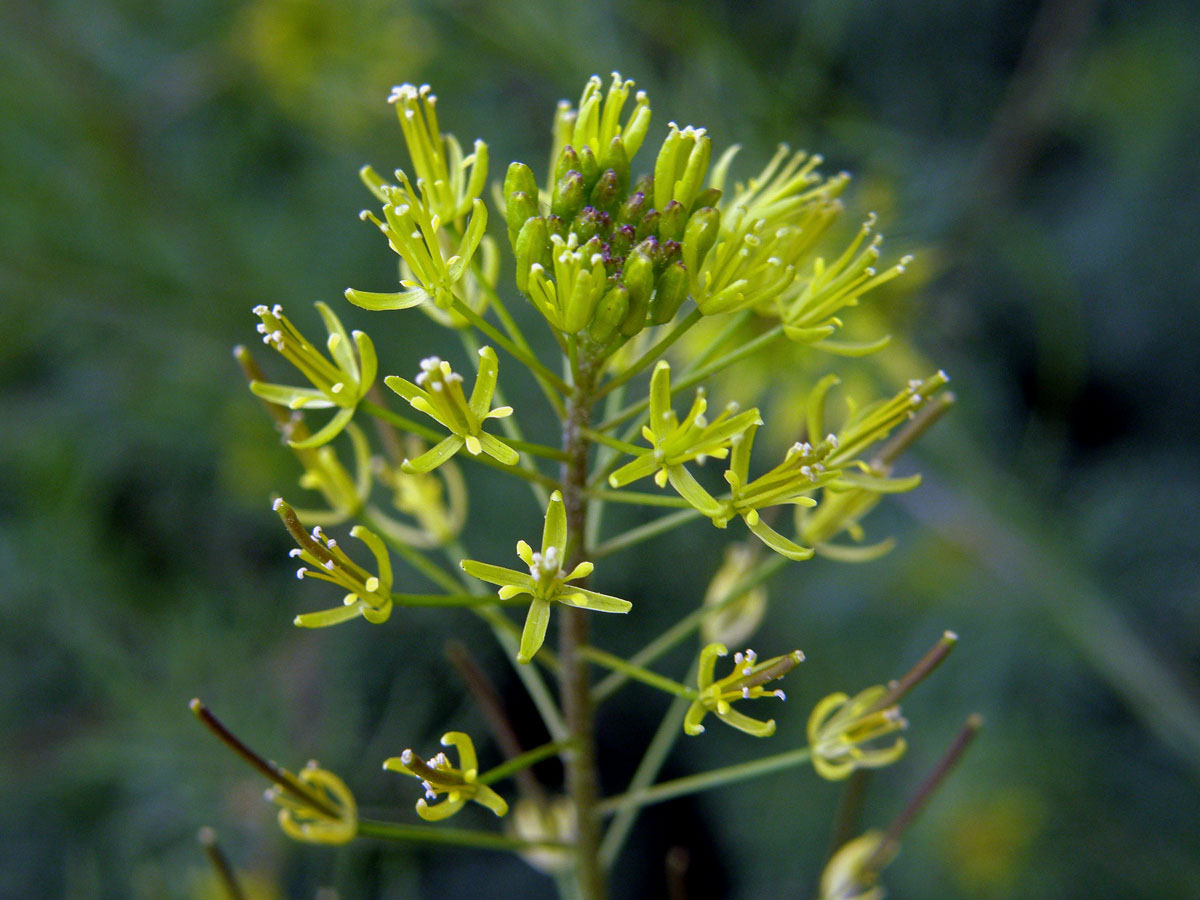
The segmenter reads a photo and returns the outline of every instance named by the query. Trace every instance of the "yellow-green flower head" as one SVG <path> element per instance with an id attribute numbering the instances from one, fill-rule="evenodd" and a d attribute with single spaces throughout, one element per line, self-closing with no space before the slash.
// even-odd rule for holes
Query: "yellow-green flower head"
<path id="1" fill-rule="evenodd" d="M 277 820 L 285 834 L 298 841 L 336 845 L 348 843 L 357 836 L 357 810 L 355 798 L 343 781 L 331 772 L 319 768 L 315 761 L 311 761 L 295 777 L 339 814 L 333 817 L 307 803 L 302 797 L 276 786 L 265 791 L 266 798 L 280 807 Z"/>
<path id="2" fill-rule="evenodd" d="M 618 166 L 621 162 L 612 158 L 618 151 L 627 174 L 629 161 L 636 155 L 648 131 L 651 115 L 648 97 L 643 90 L 635 94 L 635 106 L 622 126 L 620 119 L 622 111 L 635 84 L 632 80 L 622 78 L 614 71 L 608 92 L 603 93 L 603 81 L 594 74 L 586 84 L 577 109 L 572 107 L 568 101 L 561 101 L 557 108 L 553 130 L 554 142 L 551 158 L 552 171 L 564 146 L 573 146 L 578 152 L 588 146 L 599 161 L 602 169 Z M 619 150 L 613 146 L 618 141 Z"/>
<path id="3" fill-rule="evenodd" d="M 705 643 L 718 642 L 728 645 L 742 643 L 756 631 L 764 618 L 767 606 L 767 590 L 762 584 L 745 591 L 731 603 L 727 602 L 730 594 L 753 570 L 757 561 L 757 555 L 753 547 L 743 543 L 727 544 L 723 562 L 711 581 L 705 595 L 703 605 L 707 608 L 722 606 L 720 610 L 709 614 L 702 620 L 701 633 Z"/>
<path id="4" fill-rule="evenodd" d="M 703 314 L 714 315 L 749 307 L 774 309 L 781 295 L 794 286 L 797 272 L 818 239 L 843 210 L 837 198 L 850 178 L 844 173 L 826 180 L 814 172 L 822 158 L 797 152 L 785 163 L 790 150 L 783 144 L 760 175 L 734 187 L 734 192 L 719 203 L 719 235 L 712 251 L 689 263 L 693 293 Z M 728 168 L 738 148 L 735 144 L 714 165 L 709 188 L 723 193 Z"/>
<path id="5" fill-rule="evenodd" d="M 820 883 L 819 900 L 883 900 L 886 892 L 877 883 L 879 871 L 895 857 L 898 848 L 894 844 L 880 848 L 886 838 L 882 832 L 872 830 L 848 842 L 836 851 L 823 871 Z"/>
<path id="6" fill-rule="evenodd" d="M 842 324 L 835 314 L 843 308 L 855 306 L 863 295 L 899 276 L 912 261 L 912 256 L 905 256 L 896 264 L 881 271 L 875 267 L 880 255 L 881 235 L 876 234 L 870 241 L 865 241 L 875 225 L 875 216 L 872 212 L 843 254 L 827 266 L 822 256 L 813 261 L 811 277 L 797 279 L 778 299 L 776 308 L 787 336 L 793 340 L 805 343 L 817 343 L 828 337 Z M 863 354 L 882 347 L 888 341 L 888 337 L 871 344 L 851 346 L 848 351 L 855 355 Z"/>
<path id="7" fill-rule="evenodd" d="M 608 277 L 600 239 L 593 237 L 581 246 L 575 233 L 571 231 L 565 239 L 556 234 L 550 236 L 553 265 L 553 281 L 548 277 L 541 263 L 533 263 L 529 269 L 527 294 L 553 327 L 568 334 L 575 334 L 590 325 L 597 305 L 606 290 Z"/>
<path id="8" fill-rule="evenodd" d="M 906 387 L 890 398 L 884 398 L 855 411 L 834 435 L 827 436 L 826 441 L 832 440 L 832 447 L 825 464 L 831 468 L 841 468 L 854 461 L 867 448 L 888 436 L 894 428 L 913 418 L 951 380 L 944 371 L 940 370 L 925 379 L 911 379 Z M 835 376 L 825 376 L 810 395 L 808 417 L 810 434 L 819 435 L 823 430 L 823 402 L 825 393 L 839 381 Z M 860 463 L 859 468 L 870 474 L 869 467 Z"/>
<path id="9" fill-rule="evenodd" d="M 722 230 L 728 221 L 730 233 L 722 236 L 704 258 L 702 265 L 692 268 L 692 290 L 698 307 L 704 315 L 718 315 L 757 305 L 775 298 L 791 283 L 795 276 L 795 266 L 785 260 L 785 248 L 792 231 L 785 226 L 771 227 L 765 218 L 753 219 L 743 209 L 738 208 L 730 215 L 722 215 Z"/>
<path id="10" fill-rule="evenodd" d="M 907 722 L 902 716 L 898 705 L 879 706 L 890 690 L 881 684 L 864 690 L 852 698 L 843 693 L 832 693 L 817 704 L 808 721 L 807 732 L 814 767 L 821 776 L 830 780 L 842 780 L 858 768 L 875 768 L 888 765 L 900 758 L 906 750 L 907 743 L 902 736 L 886 746 L 881 746 L 879 741 L 907 727 Z"/>
<path id="11" fill-rule="evenodd" d="M 263 341 L 276 350 L 305 376 L 312 387 L 305 388 L 251 381 L 251 390 L 263 400 L 296 410 L 338 408 L 337 412 L 325 426 L 302 440 L 288 441 L 292 447 L 304 449 L 321 446 L 336 437 L 350 421 L 359 402 L 373 384 L 377 373 L 377 357 L 371 340 L 365 333 L 355 330 L 349 336 L 340 320 L 326 304 L 318 302 L 316 306 L 329 333 L 326 343 L 330 359 L 320 353 L 283 314 L 281 306 L 256 306 L 253 311 L 261 320 L 258 330 L 263 336 Z"/>
<path id="12" fill-rule="evenodd" d="M 780 144 L 776 153 L 760 173 L 745 183 L 738 183 L 720 204 L 722 211 L 743 210 L 750 220 L 765 220 L 768 226 L 774 228 L 785 225 L 804 226 L 803 230 L 812 228 L 816 224 L 810 217 L 815 208 L 820 208 L 834 201 L 844 190 L 850 179 L 849 174 L 844 172 L 830 178 L 823 177 L 816 170 L 824 160 L 819 154 L 810 155 L 803 151 L 792 152 L 786 144 Z M 710 185 L 723 191 L 728 169 L 740 147 L 735 145 L 727 150 L 714 167 Z"/>
<path id="13" fill-rule="evenodd" d="M 697 128 L 689 125 L 681 130 L 675 122 L 668 124 L 669 131 L 656 160 L 654 175 L 654 206 L 662 212 L 672 201 L 680 203 L 685 212 L 689 212 L 703 184 L 711 157 L 711 141 L 704 128 Z"/>
<path id="14" fill-rule="evenodd" d="M 384 529 L 411 546 L 422 547 L 443 546 L 458 535 L 465 524 L 467 512 L 467 489 L 459 468 L 451 461 L 440 466 L 435 473 L 410 473 L 377 457 L 375 471 L 380 483 L 392 491 L 392 503 L 397 510 L 414 518 L 419 527 L 412 528 L 396 523 L 389 523 L 389 527 Z M 425 446 L 414 438 L 407 442 L 414 456 L 419 456 Z"/>
<path id="15" fill-rule="evenodd" d="M 390 310 L 405 309 L 424 303 L 431 303 L 444 310 L 451 307 L 456 296 L 455 287 L 467 273 L 471 260 L 484 235 L 488 213 L 481 200 L 474 200 L 470 219 L 454 254 L 447 257 L 447 245 L 441 231 L 444 219 L 433 211 L 429 185 L 419 178 L 416 191 L 404 172 L 396 170 L 399 186 L 386 183 L 368 166 L 359 173 L 367 185 L 383 203 L 384 222 L 368 209 L 360 212 L 360 219 L 374 223 L 387 238 L 390 246 L 401 258 L 412 278 L 402 278 L 401 285 L 406 290 L 396 293 L 374 293 L 348 288 L 344 294 L 351 303 L 370 310 Z"/>
<path id="16" fill-rule="evenodd" d="M 734 668 L 730 675 L 717 681 L 713 681 L 716 659 L 728 655 L 725 645 L 713 642 L 701 651 L 698 667 L 698 697 L 690 706 L 685 716 L 684 731 L 689 735 L 698 735 L 705 730 L 701 720 L 710 712 L 726 723 L 742 731 L 757 737 L 767 737 L 775 732 L 775 723 L 773 719 L 765 721 L 756 720 L 733 709 L 733 704 L 738 701 L 769 696 L 786 701 L 786 696 L 781 689 L 769 690 L 763 686 L 783 677 L 805 659 L 800 650 L 760 662 L 752 649 L 734 653 Z"/>
<path id="17" fill-rule="evenodd" d="M 305 563 L 297 571 L 298 579 L 308 577 L 330 582 L 347 591 L 342 606 L 321 612 L 299 615 L 293 622 L 300 627 L 323 627 L 343 622 L 360 615 L 370 622 L 379 624 L 389 619 L 393 604 L 391 593 L 393 575 L 389 556 L 381 538 L 359 524 L 349 534 L 367 545 L 377 562 L 378 574 L 373 575 L 349 558 L 334 539 L 327 536 L 319 526 L 307 532 L 293 509 L 281 498 L 277 498 L 273 507 L 298 545 L 289 554 Z"/>
<path id="18" fill-rule="evenodd" d="M 441 746 L 457 748 L 459 767 L 452 765 L 444 752 L 440 752 L 429 761 L 425 761 L 412 750 L 407 748 L 399 757 L 392 757 L 383 762 L 383 768 L 419 778 L 425 790 L 425 797 L 417 800 L 416 809 L 419 816 L 428 821 L 439 821 L 454 815 L 470 800 L 490 809 L 496 816 L 504 816 L 508 810 L 507 802 L 488 786 L 478 783 L 478 764 L 473 742 L 467 734 L 460 732 L 448 732 L 441 737 Z M 440 803 L 430 804 L 444 793 L 445 799 Z"/>
<path id="19" fill-rule="evenodd" d="M 693 404 L 686 417 L 681 422 L 672 408 L 669 363 L 660 359 L 652 375 L 649 399 L 650 422 L 642 428 L 642 435 L 652 448 L 609 475 L 609 484 L 616 489 L 652 474 L 660 488 L 670 481 L 675 490 L 694 507 L 710 516 L 719 514 L 722 508 L 695 480 L 683 464 L 693 460 L 701 462 L 710 457 L 721 459 L 727 456 L 731 442 L 753 424 L 762 424 L 757 408 L 738 413 L 737 403 L 731 403 L 710 423 L 705 415 L 707 403 L 703 389 L 698 389 Z"/>
<path id="20" fill-rule="evenodd" d="M 436 98 L 429 85 L 416 86 L 404 83 L 393 88 L 387 102 L 395 105 L 403 134 L 412 159 L 417 178 L 428 186 L 430 209 L 444 222 L 456 221 L 468 213 L 486 185 L 488 165 L 487 144 L 477 139 L 474 144 L 474 153 L 464 157 L 460 144 L 453 135 L 440 133 L 436 112 Z"/>
<path id="21" fill-rule="evenodd" d="M 450 364 L 437 357 L 429 357 L 420 362 L 421 371 L 415 384 L 397 376 L 389 376 L 384 380 L 387 386 L 408 401 L 413 408 L 433 418 L 450 431 L 451 435 L 415 459 L 403 461 L 403 471 L 415 473 L 429 472 L 446 461 L 463 447 L 472 455 L 486 454 L 506 465 L 515 465 L 519 460 L 519 454 L 498 438 L 481 430 L 486 419 L 507 417 L 514 411 L 508 406 L 490 409 L 498 374 L 498 361 L 494 350 L 488 346 L 479 350 L 480 362 L 476 380 L 469 401 L 462 390 L 462 376 L 452 371 Z"/>
<path id="22" fill-rule="evenodd" d="M 460 565 L 467 574 L 500 587 L 497 595 L 504 600 L 523 594 L 529 594 L 532 600 L 523 630 L 517 660 L 527 664 L 544 642 L 552 604 L 556 602 L 569 606 L 611 613 L 627 613 L 632 605 L 628 601 L 566 583 L 589 576 L 594 568 L 592 562 L 582 562 L 566 573 L 562 567 L 566 561 L 567 523 L 561 493 L 556 491 L 551 495 L 546 514 L 541 552 L 536 552 L 523 540 L 517 543 L 517 554 L 529 569 L 523 572 L 472 560 L 463 560 Z"/>

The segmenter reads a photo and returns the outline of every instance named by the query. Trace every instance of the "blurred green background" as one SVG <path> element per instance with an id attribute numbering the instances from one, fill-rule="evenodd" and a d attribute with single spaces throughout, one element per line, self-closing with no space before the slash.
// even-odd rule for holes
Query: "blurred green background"
<path id="1" fill-rule="evenodd" d="M 934 365 L 950 371 L 960 403 L 914 457 L 927 483 L 872 514 L 869 533 L 897 535 L 898 552 L 865 568 L 806 562 L 772 583 L 774 634 L 808 653 L 771 750 L 801 742 L 805 709 L 827 692 L 875 684 L 901 672 L 946 627 L 964 639 L 952 661 L 905 705 L 912 747 L 904 761 L 872 779 L 862 824 L 886 825 L 971 710 L 989 722 L 966 762 L 911 832 L 885 879 L 895 897 L 1151 898 L 1200 896 L 1200 606 L 1196 605 L 1200 483 L 1198 199 L 1200 195 L 1200 8 L 1189 2 L 765 2 L 383 2 L 72 2 L 0 4 L 0 897 L 204 897 L 197 826 L 215 825 L 239 870 L 273 896 L 312 897 L 322 885 L 349 897 L 553 896 L 551 883 L 515 858 L 358 844 L 338 851 L 288 844 L 260 799 L 263 784 L 197 727 L 185 704 L 199 694 L 254 746 L 292 768 L 313 757 L 343 775 L 367 809 L 412 822 L 412 786 L 379 771 L 380 759 L 455 727 L 483 735 L 485 726 L 440 658 L 447 637 L 465 639 L 508 693 L 530 744 L 541 739 L 511 673 L 472 618 L 426 612 L 306 634 L 288 625 L 296 610 L 318 608 L 329 594 L 292 579 L 285 536 L 267 505 L 273 489 L 296 495 L 296 470 L 228 354 L 254 336 L 253 304 L 283 302 L 300 325 L 316 330 L 311 302 L 324 299 L 377 339 L 385 372 L 407 373 L 448 341 L 418 314 L 373 317 L 340 301 L 346 285 L 383 291 L 396 275 L 392 255 L 355 215 L 368 199 L 355 174 L 364 161 L 384 171 L 407 163 L 387 95 L 393 83 L 430 81 L 438 91 L 443 129 L 490 142 L 494 178 L 513 157 L 543 168 L 553 103 L 615 67 L 651 93 L 653 146 L 669 120 L 707 125 L 718 149 L 741 141 L 740 178 L 757 170 L 779 140 L 824 152 L 829 171 L 854 171 L 853 214 L 878 209 L 889 253 L 917 252 L 910 293 L 880 307 L 907 337 L 872 365 L 886 387 Z M 797 771 L 648 810 L 613 877 L 618 897 L 663 896 L 667 851 L 686 848 L 688 897 L 810 897 L 827 847 L 838 788 Z M 624 560 L 600 587 L 640 602 L 648 635 L 702 593 L 723 534 L 697 524 Z M 494 490 L 473 470 L 470 545 L 477 558 L 507 561 L 515 538 L 537 534 L 538 511 L 513 489 Z M 632 687 L 602 715 L 605 787 L 620 791 L 666 702 Z M 725 728 L 680 743 L 665 769 L 669 777 L 748 758 L 763 747 Z M 632 649 L 640 640 L 603 621 L 601 639 Z M 489 506 L 515 523 L 496 529 Z"/>

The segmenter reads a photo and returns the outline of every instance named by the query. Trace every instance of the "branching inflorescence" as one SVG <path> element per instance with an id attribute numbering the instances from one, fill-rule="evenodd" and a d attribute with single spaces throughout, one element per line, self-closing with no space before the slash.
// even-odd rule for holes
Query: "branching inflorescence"
<path id="1" fill-rule="evenodd" d="M 427 762 L 409 748 L 383 766 L 416 777 L 425 789 L 415 811 L 431 823 L 452 816 L 471 800 L 503 818 L 511 805 L 491 784 L 517 778 L 516 823 L 507 834 L 359 819 L 350 789 L 332 774 L 311 766 L 296 777 L 259 759 L 205 711 L 201 720 L 272 780 L 284 830 L 298 840 L 341 843 L 359 837 L 452 843 L 517 851 L 587 900 L 605 896 L 605 874 L 641 805 L 809 763 L 828 780 L 891 763 L 905 752 L 898 699 L 940 662 L 955 642 L 948 634 L 908 676 L 852 695 L 835 691 L 813 707 L 804 744 L 720 770 L 654 783 L 677 734 L 701 735 L 708 715 L 752 737 L 774 736 L 777 722 L 748 715 L 760 698 L 785 699 L 776 683 L 805 659 L 802 651 L 778 646 L 770 659 L 740 650 L 724 678 L 714 671 L 729 642 L 743 642 L 766 615 L 766 580 L 783 567 L 820 553 L 834 559 L 865 560 L 888 550 L 890 542 L 864 546 L 861 519 L 883 495 L 916 487 L 920 478 L 892 476 L 894 459 L 950 404 L 944 372 L 913 380 L 893 395 L 857 407 L 832 426 L 825 415 L 835 376 L 820 379 L 794 401 L 806 411 L 804 432 L 785 436 L 783 458 L 765 465 L 753 455 L 756 438 L 772 430 L 755 397 L 729 401 L 711 416 L 703 381 L 719 379 L 757 353 L 862 355 L 885 346 L 887 338 L 853 342 L 838 337 L 846 311 L 905 271 L 908 256 L 884 268 L 873 214 L 838 244 L 848 174 L 821 175 L 821 158 L 781 147 L 758 175 L 729 185 L 737 145 L 713 160 L 712 138 L 704 128 L 672 124 L 644 175 L 633 164 L 651 129 L 648 97 L 615 73 L 609 86 L 590 78 L 577 107 L 563 101 L 554 115 L 549 176 L 540 185 L 532 167 L 514 161 L 498 186 L 497 220 L 515 259 L 515 289 L 535 314 L 510 312 L 498 278 L 498 241 L 488 234 L 488 146 L 478 139 L 470 154 L 440 128 L 429 86 L 401 85 L 392 95 L 412 164 L 389 180 L 365 166 L 360 177 L 380 207 L 362 212 L 400 259 L 397 290 L 346 290 L 350 303 L 378 313 L 431 316 L 461 343 L 475 369 L 472 391 L 441 355 L 384 364 L 419 373 L 413 381 L 391 373 L 382 379 L 419 417 L 391 407 L 375 386 L 378 364 L 373 342 L 361 330 L 348 333 L 329 306 L 316 304 L 328 334 L 323 353 L 277 307 L 255 307 L 263 340 L 299 373 L 301 386 L 270 383 L 243 347 L 236 356 L 302 465 L 301 487 L 319 493 L 328 509 L 274 504 L 303 564 L 297 575 L 337 584 L 344 596 L 332 609 L 295 615 L 296 625 L 319 628 L 358 619 L 381 625 L 404 617 L 406 606 L 459 607 L 449 614 L 480 616 L 512 659 L 553 740 L 527 752 L 502 721 L 494 727 L 508 760 L 481 772 L 471 736 L 452 730 L 442 740 L 459 754 L 457 767 L 441 752 Z M 707 597 L 689 600 L 648 584 L 626 599 L 590 589 L 606 572 L 592 563 L 699 518 L 722 529 L 739 518 L 757 541 L 734 544 Z M 459 462 L 525 480 L 545 521 L 540 550 L 518 541 L 522 570 L 467 557 L 461 542 L 467 499 Z M 593 707 L 633 678 L 673 698 L 628 791 L 598 797 Z M 590 644 L 587 611 L 635 615 L 651 595 L 657 605 L 680 604 L 680 622 L 627 660 Z M 821 885 L 825 897 L 877 896 L 873 876 L 894 853 L 897 835 L 868 834 L 838 851 Z M 547 405 L 503 403 L 498 350 L 533 374 Z M 603 539 L 603 508 L 612 501 L 667 509 L 651 522 Z M 649 668 L 662 654 L 700 629 L 704 643 L 682 681 Z M 556 754 L 568 769 L 566 794 L 556 798 L 534 780 L 529 766 Z M 324 529 L 346 524 L 375 560 L 370 569 L 358 564 Z M 548 415 L 559 423 L 560 446 L 524 441 L 522 427 Z M 708 460 L 726 461 L 723 490 L 700 470 Z M 680 338 L 695 328 L 708 335 L 698 352 L 684 352 Z M 558 654 L 544 646 L 554 605 L 560 633 Z M 513 602 L 528 607 L 522 629 L 500 607 Z M 380 448 L 374 449 L 361 422 L 374 419 Z M 309 427 L 309 410 L 333 410 L 332 416 Z M 604 682 L 591 684 L 592 665 L 611 670 Z M 650 475 L 659 492 L 630 489 Z M 534 317 L 550 336 L 524 333 Z M 351 450 L 353 476 L 334 441 Z"/>

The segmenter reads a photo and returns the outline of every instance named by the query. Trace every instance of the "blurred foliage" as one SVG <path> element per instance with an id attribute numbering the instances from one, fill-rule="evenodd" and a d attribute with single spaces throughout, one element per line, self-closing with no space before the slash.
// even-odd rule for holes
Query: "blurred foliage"
<path id="1" fill-rule="evenodd" d="M 198 693 L 253 745 L 295 769 L 311 756 L 343 775 L 362 802 L 405 806 L 379 761 L 451 727 L 484 730 L 455 679 L 425 680 L 451 635 L 473 644 L 506 691 L 531 745 L 540 739 L 527 703 L 474 620 L 426 611 L 396 617 L 386 626 L 300 634 L 288 622 L 322 599 L 290 578 L 286 540 L 266 500 L 298 475 L 227 353 L 253 333 L 252 304 L 287 301 L 302 328 L 316 326 L 308 304 L 325 299 L 412 372 L 434 332 L 419 316 L 368 316 L 339 302 L 346 284 L 388 284 L 395 270 L 355 214 L 364 202 L 357 167 L 404 164 L 386 95 L 392 83 L 432 81 L 441 96 L 444 129 L 490 141 L 493 159 L 544 159 L 552 104 L 594 73 L 620 68 L 679 121 L 707 125 L 719 147 L 743 135 L 743 177 L 785 139 L 857 174 L 854 203 L 878 210 L 891 252 L 917 252 L 915 302 L 899 282 L 870 312 L 900 337 L 876 362 L 876 378 L 890 387 L 937 362 L 953 374 L 960 404 L 918 461 L 927 485 L 872 514 L 869 533 L 898 535 L 899 551 L 867 567 L 803 563 L 771 586 L 773 612 L 810 658 L 790 692 L 799 711 L 829 692 L 892 676 L 946 626 L 964 637 L 955 660 L 905 706 L 914 746 L 907 760 L 872 783 L 863 822 L 883 825 L 971 708 L 985 713 L 989 727 L 886 874 L 894 896 L 1146 898 L 1200 896 L 1200 691 L 1198 353 L 1200 138 L 1200 11 L 1188 1 L 907 2 L 521 3 L 276 0 L 133 3 L 50 2 L 0 5 L 0 379 L 5 435 L 0 450 L 0 897 L 212 897 L 194 830 L 209 823 L 262 896 L 312 897 L 320 885 L 354 897 L 455 897 L 494 883 L 508 896 L 550 896 L 550 885 L 518 859 L 359 845 L 343 850 L 291 846 L 277 831 L 257 780 L 196 727 L 185 702 Z M 809 895 L 828 841 L 806 825 L 833 819 L 837 789 L 800 773 L 649 809 L 614 880 L 620 897 L 661 895 L 668 849 L 690 850 L 689 897 Z M 662 609 L 695 602 L 721 558 L 695 565 L 704 524 L 656 544 L 602 587 Z M 602 711 L 602 758 L 610 791 L 628 779 L 663 703 L 645 692 L 643 708 Z M 744 743 L 726 729 L 680 745 L 664 778 L 744 758 Z M 469 477 L 473 510 L 508 509 L 517 491 Z M 507 553 L 513 538 L 478 521 L 466 537 L 475 555 Z M 779 745 L 802 741 L 803 715 L 780 718 Z M 633 649 L 638 639 L 604 622 L 600 638 Z M 514 503 L 522 533 L 536 532 L 538 512 Z"/>

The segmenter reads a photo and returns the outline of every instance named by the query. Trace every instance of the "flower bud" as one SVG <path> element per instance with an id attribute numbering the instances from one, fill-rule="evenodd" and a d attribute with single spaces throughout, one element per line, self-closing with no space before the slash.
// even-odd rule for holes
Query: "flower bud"
<path id="1" fill-rule="evenodd" d="M 570 171 L 581 171 L 581 164 L 579 155 L 572 145 L 566 145 L 561 151 L 555 163 L 554 176 L 554 181 L 558 182 Z"/>
<path id="2" fill-rule="evenodd" d="M 613 229 L 609 241 L 609 254 L 611 259 L 620 260 L 627 256 L 635 242 L 635 230 L 632 225 L 625 224 Z"/>
<path id="3" fill-rule="evenodd" d="M 659 325 L 669 322 L 673 318 L 688 294 L 688 273 L 683 263 L 677 261 L 668 266 L 657 280 L 655 291 L 649 307 L 649 317 L 652 324 Z"/>
<path id="4" fill-rule="evenodd" d="M 516 192 L 522 192 L 534 198 L 538 197 L 538 187 L 532 171 L 527 165 L 519 162 L 512 162 L 507 170 L 504 182 L 503 193 L 506 199 Z"/>
<path id="5" fill-rule="evenodd" d="M 507 195 L 506 210 L 506 217 L 509 242 L 515 248 L 517 237 L 522 227 L 526 221 L 538 215 L 538 203 L 535 195 L 531 195 L 523 191 L 515 191 Z"/>
<path id="6" fill-rule="evenodd" d="M 623 322 L 629 309 L 630 295 L 628 288 L 622 285 L 617 285 L 609 290 L 599 302 L 589 329 L 589 334 L 598 344 L 604 344 L 611 340 Z"/>
<path id="7" fill-rule="evenodd" d="M 580 164 L 578 168 L 583 177 L 585 189 L 585 193 L 591 190 L 601 175 L 601 167 L 592 148 L 585 145 L 579 149 L 579 158 Z"/>
<path id="8" fill-rule="evenodd" d="M 575 234 L 578 240 L 585 243 L 596 237 L 606 237 L 612 222 L 608 215 L 592 206 L 585 206 L 573 220 L 569 228 L 570 232 Z"/>
<path id="9" fill-rule="evenodd" d="M 661 240 L 672 240 L 677 241 L 683 237 L 687 221 L 686 211 L 683 205 L 677 201 L 672 200 L 662 208 L 658 226 L 658 235 Z"/>
<path id="10" fill-rule="evenodd" d="M 639 242 L 653 236 L 657 236 L 659 223 L 661 216 L 658 210 L 652 208 L 644 215 L 642 219 L 637 225 L 635 238 Z"/>
<path id="11" fill-rule="evenodd" d="M 608 147 L 600 157 L 600 166 L 606 170 L 612 170 L 618 177 L 619 193 L 623 194 L 629 183 L 631 175 L 629 155 L 626 151 L 626 146 L 624 140 L 618 136 L 613 138 Z"/>
<path id="12" fill-rule="evenodd" d="M 552 214 L 568 222 L 583 207 L 586 196 L 584 178 L 582 174 L 575 170 L 571 170 L 555 183 L 551 201 L 551 208 Z"/>
<path id="13" fill-rule="evenodd" d="M 593 188 L 590 195 L 590 203 L 598 210 L 610 215 L 616 211 L 620 197 L 620 179 L 617 173 L 611 168 L 604 171 Z"/>
<path id="14" fill-rule="evenodd" d="M 644 325 L 654 284 L 654 269 L 652 261 L 641 246 L 635 248 L 628 256 L 621 280 L 629 293 L 629 305 L 627 313 L 620 327 L 621 334 L 626 337 L 631 337 L 640 332 Z"/>
<path id="15" fill-rule="evenodd" d="M 720 213 L 714 208 L 710 206 L 698 209 L 690 216 L 683 235 L 683 259 L 690 273 L 697 276 L 701 266 L 718 237 L 720 225 Z"/>
<path id="16" fill-rule="evenodd" d="M 719 189 L 712 186 L 701 191 L 697 194 L 693 203 L 692 208 L 697 210 L 704 207 L 715 207 L 720 200 L 723 192 Z"/>
<path id="17" fill-rule="evenodd" d="M 545 217 L 535 217 L 526 220 L 520 229 L 513 245 L 516 259 L 516 284 L 520 291 L 527 292 L 530 267 L 536 263 L 541 263 L 548 254 L 549 240 L 549 228 Z"/>
<path id="18" fill-rule="evenodd" d="M 623 225 L 635 225 L 640 222 L 648 207 L 645 193 L 637 190 L 623 202 L 616 213 L 616 221 Z"/>

